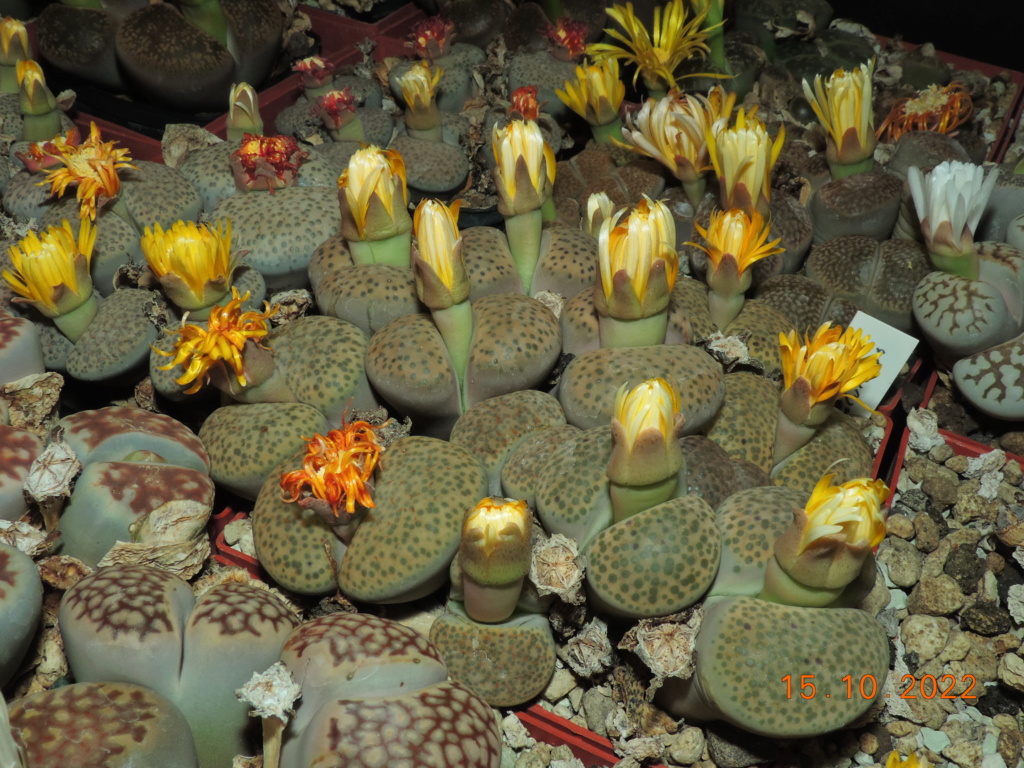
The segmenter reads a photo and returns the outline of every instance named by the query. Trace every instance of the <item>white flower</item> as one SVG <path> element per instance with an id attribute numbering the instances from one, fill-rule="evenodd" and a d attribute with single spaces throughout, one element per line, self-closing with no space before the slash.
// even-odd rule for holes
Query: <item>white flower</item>
<path id="1" fill-rule="evenodd" d="M 926 175 L 917 167 L 911 167 L 908 172 L 908 181 L 925 240 L 930 252 L 951 255 L 961 254 L 973 249 L 973 237 L 997 179 L 997 168 L 992 168 L 987 175 L 981 166 L 956 161 L 944 161 Z"/>

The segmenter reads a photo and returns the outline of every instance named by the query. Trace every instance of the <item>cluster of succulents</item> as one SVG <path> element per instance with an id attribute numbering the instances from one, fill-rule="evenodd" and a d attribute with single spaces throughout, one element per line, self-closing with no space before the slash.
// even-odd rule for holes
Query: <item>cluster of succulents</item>
<path id="1" fill-rule="evenodd" d="M 873 454 L 856 421 L 835 406 L 880 372 L 882 353 L 851 321 L 858 309 L 901 329 L 919 328 L 966 394 L 998 416 L 1024 418 L 1024 389 L 999 371 L 1020 368 L 1024 257 L 1011 245 L 973 240 L 996 177 L 964 163 L 940 162 L 954 144 L 916 142 L 923 131 L 950 131 L 964 120 L 963 98 L 949 90 L 950 113 L 931 121 L 896 113 L 874 132 L 871 61 L 802 80 L 798 92 L 823 127 L 818 154 L 800 158 L 798 192 L 772 178 L 794 135 L 811 132 L 741 98 L 749 63 L 723 35 L 723 3 L 668 0 L 648 33 L 630 5 L 609 7 L 608 39 L 595 43 L 605 20 L 551 19 L 548 50 L 517 49 L 507 63 L 503 103 L 465 111 L 488 53 L 454 38 L 456 23 L 432 18 L 412 34 L 416 58 L 390 67 L 387 87 L 313 56 L 296 64 L 304 92 L 268 132 L 250 85 L 263 67 L 218 49 L 200 95 L 177 94 L 178 103 L 197 108 L 209 92 L 229 93 L 228 140 L 192 150 L 177 167 L 135 161 L 92 127 L 86 140 L 69 126 L 15 21 L 3 22 L 0 85 L 15 101 L 24 138 L 1 197 L 8 215 L 37 219 L 37 227 L 9 244 L 0 291 L 0 384 L 6 388 L 53 370 L 92 390 L 148 381 L 151 410 L 109 404 L 30 424 L 0 399 L 0 522 L 44 520 L 50 538 L 34 547 L 78 571 L 54 610 L 73 685 L 18 697 L 9 710 L 14 743 L 32 765 L 49 765 L 66 745 L 44 734 L 46 719 L 82 711 L 80 729 L 133 765 L 222 766 L 259 748 L 246 731 L 251 714 L 262 718 L 265 766 L 398 764 L 419 751 L 456 765 L 498 766 L 501 750 L 493 707 L 521 706 L 543 691 L 552 676 L 566 608 L 624 623 L 698 611 L 692 666 L 661 684 L 656 703 L 676 718 L 725 721 L 760 735 L 794 738 L 831 732 L 861 717 L 872 700 L 835 695 L 809 710 L 776 683 L 809 658 L 820 680 L 885 676 L 890 654 L 882 625 L 857 606 L 877 582 L 873 551 L 885 533 L 886 484 L 872 477 Z M 338 592 L 364 612 L 303 611 L 254 578 L 209 572 L 205 528 L 219 492 L 251 505 L 255 553 L 268 578 L 307 607 Z M 30 556 L 0 545 L 0 684 L 15 679 L 44 610 L 44 582 Z M 115 36 L 102 52 L 148 86 L 149 65 L 125 63 L 124 47 L 165 12 L 152 4 L 118 19 L 102 8 L 59 7 L 46 24 L 85 24 Z M 500 226 L 461 226 L 467 180 L 484 171 Z M 373 611 L 434 596 L 445 605 L 425 636 Z M 576 113 L 595 139 L 571 161 L 560 152 L 561 126 Z M 40 497 L 59 453 L 78 481 Z M 128 711 L 141 722 L 130 744 L 104 720 Z M 630 66 L 649 96 L 636 110 L 624 109 Z M 72 68 L 53 31 L 39 31 L 45 57 Z M 223 35 L 246 7 L 232 0 L 213 13 Z M 891 169 L 873 159 L 881 135 L 898 142 Z M 681 87 L 720 78 L 697 94 Z M 259 41 L 243 50 L 265 62 Z"/>

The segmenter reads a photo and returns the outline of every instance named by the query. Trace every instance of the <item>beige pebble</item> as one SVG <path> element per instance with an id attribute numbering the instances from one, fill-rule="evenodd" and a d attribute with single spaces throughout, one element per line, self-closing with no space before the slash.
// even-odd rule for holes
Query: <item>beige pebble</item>
<path id="1" fill-rule="evenodd" d="M 889 517 L 886 522 L 888 533 L 905 540 L 909 540 L 915 537 L 915 530 L 913 522 L 905 515 L 901 514 L 894 514 Z"/>

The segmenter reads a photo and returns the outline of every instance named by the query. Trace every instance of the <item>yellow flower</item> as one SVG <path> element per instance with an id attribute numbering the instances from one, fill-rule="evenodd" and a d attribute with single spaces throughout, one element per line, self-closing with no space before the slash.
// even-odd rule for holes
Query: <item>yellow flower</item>
<path id="1" fill-rule="evenodd" d="M 235 131 L 263 134 L 263 122 L 260 114 L 258 97 L 252 86 L 245 82 L 243 82 L 232 86 L 229 96 L 229 105 L 227 125 Z"/>
<path id="2" fill-rule="evenodd" d="M 770 195 L 771 171 L 777 160 L 783 145 L 785 134 L 784 127 L 780 126 L 777 138 L 772 142 L 763 123 L 741 108 L 737 114 L 736 123 L 733 128 L 708 129 L 705 134 L 712 163 L 720 183 L 721 205 L 723 209 L 736 208 L 750 209 L 757 207 L 766 211 Z"/>
<path id="3" fill-rule="evenodd" d="M 518 546 L 522 542 L 529 543 L 532 516 L 525 500 L 516 500 L 497 497 L 486 497 L 466 514 L 463 525 L 463 540 L 471 542 L 472 546 L 480 550 L 486 558 L 490 558 L 499 547 L 512 543 Z"/>
<path id="4" fill-rule="evenodd" d="M 467 614 L 476 621 L 490 623 L 505 620 L 513 613 L 521 591 L 521 586 L 530 565 L 531 549 L 532 515 L 525 501 L 493 497 L 483 499 L 465 514 L 457 560 L 462 572 L 463 599 Z"/>
<path id="5" fill-rule="evenodd" d="M 441 67 L 432 67 L 427 61 L 421 60 L 412 65 L 408 70 L 397 78 L 398 83 L 404 100 L 409 109 L 420 110 L 429 108 L 436 95 L 439 83 L 444 71 Z"/>
<path id="6" fill-rule="evenodd" d="M 598 255 L 601 285 L 601 290 L 595 292 L 595 305 L 599 313 L 622 319 L 633 319 L 650 316 L 666 308 L 678 273 L 678 258 L 674 218 L 664 203 L 652 200 L 645 195 L 632 212 L 621 211 L 602 223 L 598 238 Z"/>
<path id="7" fill-rule="evenodd" d="M 664 481 L 675 476 L 681 467 L 683 460 L 678 438 L 683 425 L 677 381 L 671 377 L 658 377 L 647 380 L 632 388 L 625 383 L 617 391 L 613 409 L 612 429 L 613 449 L 605 472 L 611 481 L 622 486 L 642 486 Z"/>
<path id="8" fill-rule="evenodd" d="M 707 14 L 706 6 L 688 21 L 685 0 L 670 0 L 665 6 L 656 6 L 654 12 L 653 39 L 636 15 L 631 2 L 607 8 L 607 14 L 624 29 L 624 33 L 612 28 L 604 30 L 608 35 L 621 42 L 623 46 L 607 43 L 590 44 L 587 48 L 587 54 L 596 61 L 612 58 L 637 65 L 634 82 L 642 75 L 647 88 L 666 90 L 677 85 L 675 71 L 683 61 L 693 57 L 706 55 L 709 50 L 706 40 L 708 30 L 701 29 Z"/>
<path id="9" fill-rule="evenodd" d="M 591 125 L 602 126 L 614 122 L 618 117 L 622 101 L 625 95 L 625 87 L 619 78 L 619 67 L 616 59 L 609 58 L 596 64 L 576 67 L 576 80 L 564 82 L 565 90 L 555 90 L 556 94 L 567 106 L 586 120 Z"/>
<path id="10" fill-rule="evenodd" d="M 600 229 L 604 221 L 610 218 L 613 214 L 615 206 L 607 193 L 602 190 L 591 194 L 587 199 L 586 212 L 582 222 L 582 228 L 595 239 L 599 236 Z"/>
<path id="11" fill-rule="evenodd" d="M 751 265 L 764 258 L 785 251 L 779 245 L 781 238 L 768 242 L 770 228 L 761 214 L 756 209 L 749 214 L 745 210 L 734 208 L 727 211 L 715 211 L 711 215 L 707 230 L 699 224 L 695 225 L 698 232 L 706 241 L 704 245 L 694 244 L 706 253 L 714 271 L 718 270 L 725 260 L 732 262 L 737 276 L 742 276 Z"/>
<path id="12" fill-rule="evenodd" d="M 184 374 L 174 381 L 181 385 L 192 384 L 185 394 L 193 394 L 211 379 L 211 369 L 222 363 L 234 373 L 243 388 L 248 384 L 242 352 L 249 340 L 263 347 L 260 342 L 269 332 L 267 321 L 278 309 L 265 303 L 265 311 L 261 313 L 253 311 L 241 312 L 241 304 L 251 296 L 248 292 L 240 297 L 236 288 L 232 287 L 232 299 L 224 306 L 215 306 L 207 322 L 207 328 L 184 323 L 175 331 L 179 336 L 172 353 L 154 349 L 159 354 L 174 358 L 159 370 L 170 370 L 180 364 L 187 366 Z"/>
<path id="13" fill-rule="evenodd" d="M 623 134 L 636 150 L 661 162 L 682 182 L 693 183 L 712 167 L 709 161 L 708 134 L 721 129 L 728 123 L 736 98 L 736 93 L 726 93 L 722 87 L 716 85 L 709 92 L 708 96 L 672 94 L 658 100 L 648 99 L 638 113 L 630 119 Z"/>
<path id="14" fill-rule="evenodd" d="M 328 502 L 336 518 L 343 507 L 349 516 L 355 513 L 357 504 L 365 508 L 373 508 L 375 504 L 371 492 L 370 482 L 383 450 L 373 426 L 364 420 L 343 424 L 341 430 L 332 430 L 325 436 L 317 434 L 308 439 L 302 468 L 282 475 L 279 485 L 288 496 L 285 500 L 291 502 L 298 501 L 306 489 L 315 498 Z"/>
<path id="15" fill-rule="evenodd" d="M 72 312 L 92 296 L 92 284 L 89 268 L 97 232 L 88 220 L 81 222 L 77 239 L 68 221 L 64 220 L 61 227 L 50 227 L 41 239 L 34 230 L 8 250 L 15 271 L 3 271 L 2 276 L 14 291 L 48 317 L 54 318 Z"/>
<path id="16" fill-rule="evenodd" d="M 877 376 L 881 370 L 881 352 L 871 353 L 874 343 L 858 329 L 849 328 L 845 330 L 825 322 L 810 338 L 805 335 L 803 346 L 796 331 L 780 335 L 780 346 L 785 388 L 782 397 L 781 408 L 793 424 L 821 424 L 827 417 L 833 401 Z"/>
<path id="17" fill-rule="evenodd" d="M 151 269 L 176 305 L 186 310 L 195 310 L 211 306 L 227 292 L 229 281 L 237 262 L 231 255 L 231 220 L 221 220 L 217 228 L 179 220 L 166 232 L 157 222 L 152 229 L 147 227 L 141 239 L 141 247 Z"/>
<path id="18" fill-rule="evenodd" d="M 833 474 L 825 474 L 816 485 L 805 507 L 806 521 L 801 539 L 800 552 L 805 551 L 811 544 L 840 533 L 843 541 L 849 545 L 872 548 L 878 545 L 885 537 L 886 527 L 882 504 L 890 495 L 890 491 L 882 480 L 865 478 L 852 480 L 837 487 L 832 485 Z"/>
<path id="19" fill-rule="evenodd" d="M 556 163 L 553 151 L 545 141 L 539 126 L 534 121 L 512 120 L 504 126 L 495 125 L 492 134 L 492 147 L 496 160 L 495 181 L 499 198 L 499 211 L 506 216 L 537 210 L 549 196 L 555 179 Z"/>
<path id="20" fill-rule="evenodd" d="M 885 768 L 931 768 L 930 762 L 925 758 L 915 752 L 904 759 L 898 752 L 894 750 L 890 754 L 885 764 Z"/>
<path id="21" fill-rule="evenodd" d="M 102 207 L 107 201 L 118 196 L 120 189 L 120 181 L 117 171 L 127 168 L 134 168 L 127 149 L 114 147 L 114 142 L 102 142 L 99 130 L 94 122 L 90 124 L 90 134 L 87 140 L 76 146 L 68 144 L 55 145 L 50 155 L 65 165 L 46 171 L 46 179 L 40 185 L 50 184 L 52 194 L 62 197 L 68 186 L 77 186 L 76 196 L 80 204 L 80 218 L 95 220 L 98 207 Z"/>
<path id="22" fill-rule="evenodd" d="M 624 428 L 626 448 L 632 451 L 643 433 L 654 430 L 665 440 L 671 439 L 675 425 L 676 417 L 680 410 L 680 402 L 676 387 L 664 378 L 656 377 L 645 381 L 631 389 L 624 383 L 617 392 L 614 405 L 614 417 Z"/>
<path id="23" fill-rule="evenodd" d="M 339 177 L 338 182 L 343 218 L 343 232 L 348 240 L 380 239 L 411 230 L 411 220 L 407 211 L 408 195 L 404 160 L 398 152 L 371 145 L 356 151 L 351 157 L 347 168 Z"/>
<path id="24" fill-rule="evenodd" d="M 802 83 L 804 93 L 820 122 L 828 134 L 827 158 L 831 162 L 842 164 L 852 164 L 871 158 L 877 141 L 873 127 L 872 82 L 874 60 L 851 70 L 837 69 L 823 85 L 821 74 L 815 77 L 813 90 L 805 78 Z"/>
<path id="25" fill-rule="evenodd" d="M 21 60 L 30 58 L 30 44 L 27 30 L 23 22 L 6 16 L 0 24 L 0 49 L 3 64 L 12 65 Z"/>
<path id="26" fill-rule="evenodd" d="M 20 93 L 19 103 L 22 113 L 27 116 L 34 116 L 52 114 L 56 108 L 56 100 L 47 86 L 43 72 L 40 66 L 36 61 L 26 58 L 16 62 L 15 71 Z"/>
<path id="27" fill-rule="evenodd" d="M 416 246 L 413 263 L 418 296 L 430 309 L 442 309 L 466 300 L 469 296 L 470 284 L 463 257 L 462 243 L 457 224 L 461 201 L 456 200 L 450 207 L 437 200 L 424 200 L 417 207 L 414 213 L 413 224 Z"/>

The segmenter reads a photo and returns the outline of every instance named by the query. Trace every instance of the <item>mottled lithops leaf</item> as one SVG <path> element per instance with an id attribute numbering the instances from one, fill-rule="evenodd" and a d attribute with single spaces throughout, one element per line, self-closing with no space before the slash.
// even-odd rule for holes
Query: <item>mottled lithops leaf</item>
<path id="1" fill-rule="evenodd" d="M 288 187 L 271 194 L 242 194 L 226 198 L 216 205 L 211 213 L 211 219 L 230 218 L 233 225 L 233 249 L 248 250 L 246 262 L 264 275 L 269 292 L 304 287 L 308 284 L 307 270 L 314 250 L 325 240 L 339 231 L 341 222 L 336 187 Z M 296 226 L 294 222 L 302 222 L 302 226 Z"/>
<path id="2" fill-rule="evenodd" d="M 969 402 L 980 410 L 998 419 L 1014 420 L 1018 421 L 1024 419 L 1024 336 L 1019 336 L 1009 341 L 964 358 L 955 363 L 952 370 L 954 380 L 960 392 Z"/>
<path id="3" fill-rule="evenodd" d="M 584 554 L 588 562 L 587 581 L 589 593 L 596 610 L 619 617 L 633 619 L 646 618 L 674 613 L 695 603 L 713 581 L 718 570 L 721 547 L 721 537 L 713 510 L 700 497 L 684 496 L 660 504 L 614 525 L 598 534 L 586 547 Z"/>
<path id="4" fill-rule="evenodd" d="M 483 296 L 495 293 L 522 293 L 522 283 L 511 255 L 506 237 L 500 230 L 485 226 L 474 226 L 460 231 L 463 244 L 465 264 L 470 281 L 470 300 L 474 301 Z"/>
<path id="5" fill-rule="evenodd" d="M 485 296 L 472 304 L 474 327 L 466 374 L 467 400 L 471 405 L 508 392 L 536 387 L 543 383 L 559 358 L 561 350 L 561 337 L 558 321 L 549 309 L 536 300 L 523 295 L 507 293 Z"/>
<path id="6" fill-rule="evenodd" d="M 157 337 L 157 330 L 147 315 L 147 306 L 153 301 L 167 305 L 160 295 L 143 289 L 127 288 L 115 291 L 102 302 L 97 313 L 69 354 L 67 360 L 67 372 L 79 380 L 92 382 L 117 380 L 145 367 L 148 362 L 150 347 Z"/>
<path id="7" fill-rule="evenodd" d="M 553 450 L 547 463 L 540 471 L 537 482 L 536 501 L 537 512 L 546 530 L 552 533 L 560 533 L 583 544 L 611 523 L 612 513 L 606 469 L 612 450 L 611 427 L 607 426 L 582 432 L 573 439 L 563 441 Z"/>
<path id="8" fill-rule="evenodd" d="M 811 334 L 823 323 L 830 322 L 846 327 L 850 322 L 859 308 L 848 300 L 839 298 L 826 287 L 803 275 L 776 275 L 758 286 L 756 298 L 777 310 L 791 321 L 792 326 L 800 335 Z"/>
<path id="9" fill-rule="evenodd" d="M 766 564 L 773 555 L 775 541 L 793 521 L 793 511 L 804 507 L 810 494 L 795 489 L 782 487 L 758 487 L 741 491 L 730 496 L 716 510 L 716 516 L 722 532 L 722 550 L 721 567 L 708 595 L 757 595 L 761 592 Z"/>
<path id="10" fill-rule="evenodd" d="M 257 403 L 230 405 L 217 409 L 205 420 L 199 436 L 210 455 L 210 474 L 217 483 L 248 499 L 255 499 L 263 482 L 274 467 L 285 458 L 304 446 L 306 439 L 317 433 L 325 435 L 330 426 L 323 414 L 311 406 L 298 403 Z"/>
<path id="11" fill-rule="evenodd" d="M 0 384 L 11 382 L 32 374 L 44 373 L 44 367 L 39 332 L 33 322 L 27 319 L 13 315 L 7 315 L 0 311 L 0 372 Z"/>
<path id="12" fill-rule="evenodd" d="M 427 428 L 447 436 L 459 412 L 458 383 L 447 351 L 439 333 L 428 315 L 417 314 L 399 317 L 377 331 L 369 341 L 365 363 L 366 374 L 374 388 L 393 406 L 403 413 L 412 417 L 419 430 Z"/>
<path id="13" fill-rule="evenodd" d="M 61 419 L 60 426 L 64 427 L 65 439 L 84 464 L 100 461 L 118 461 L 137 451 L 148 451 L 158 455 L 167 463 L 207 472 L 210 468 L 210 460 L 202 442 L 192 431 L 171 417 L 134 408 L 111 406 L 98 409 L 81 411 Z"/>
<path id="14" fill-rule="evenodd" d="M 191 221 L 196 220 L 202 207 L 200 195 L 192 184 L 178 169 L 156 162 L 136 160 L 132 163 L 137 167 L 121 173 L 121 195 L 132 218 L 140 228 L 152 227 L 155 223 L 168 230 L 177 220 Z"/>
<path id="15" fill-rule="evenodd" d="M 43 440 L 28 431 L 0 423 L 0 520 L 14 521 L 19 519 L 28 509 L 22 490 L 22 486 L 34 461 L 43 449 Z"/>
<path id="16" fill-rule="evenodd" d="M 458 548 L 464 514 L 488 493 L 487 474 L 479 459 L 461 446 L 427 437 L 408 437 L 395 442 L 382 456 L 374 497 L 375 507 L 368 512 L 343 558 L 338 576 L 339 586 L 349 597 L 370 602 L 405 602 L 427 594 L 445 582 L 450 562 Z"/>
<path id="17" fill-rule="evenodd" d="M 76 483 L 70 499 L 61 516 L 59 527 L 61 534 L 58 552 L 78 558 L 93 567 L 117 541 L 132 540 L 130 526 L 161 505 L 174 500 L 191 501 L 205 508 L 207 516 L 212 509 L 214 490 L 213 483 L 205 472 L 166 464 L 143 462 L 94 462 L 86 467 Z"/>
<path id="18" fill-rule="evenodd" d="M 731 336 L 750 334 L 746 341 L 748 354 L 761 363 L 766 375 L 781 369 L 781 355 L 779 347 L 779 334 L 791 332 L 793 326 L 787 317 L 770 306 L 754 299 L 745 302 L 738 316 L 726 329 L 725 334 Z"/>
<path id="19" fill-rule="evenodd" d="M 439 617 L 431 627 L 430 638 L 442 654 L 452 679 L 462 683 L 492 706 L 516 706 L 532 699 L 545 689 L 555 669 L 555 645 L 547 619 L 537 614 L 516 614 L 504 622 L 493 624 L 479 624 L 465 617 L 457 604 L 449 602 L 450 612 Z"/>
<path id="20" fill-rule="evenodd" d="M 332 560 L 339 563 L 346 548 L 319 515 L 301 508 L 298 503 L 285 501 L 280 484 L 281 474 L 301 468 L 305 447 L 298 452 L 274 467 L 262 485 L 252 513 L 253 535 L 258 559 L 273 579 L 284 588 L 302 594 L 325 594 L 336 589 L 337 581 Z"/>
<path id="21" fill-rule="evenodd" d="M 416 294 L 414 276 L 411 269 L 381 264 L 353 265 L 344 237 L 338 234 L 325 241 L 314 252 L 309 268 L 310 281 L 319 309 L 323 314 L 345 320 L 371 335 L 397 317 L 420 312 L 421 308 Z"/>
<path id="22" fill-rule="evenodd" d="M 389 147 L 399 152 L 405 161 L 407 182 L 410 187 L 431 194 L 438 194 L 452 191 L 464 183 L 469 171 L 469 162 L 461 147 L 404 135 L 395 138 Z"/>
<path id="23" fill-rule="evenodd" d="M 488 474 L 490 485 L 489 494 L 501 495 L 500 476 L 506 459 L 522 440 L 535 431 L 565 425 L 565 418 L 557 399 L 548 394 L 533 390 L 521 390 L 486 400 L 473 406 L 458 419 L 451 433 L 450 441 L 465 448 L 482 462 Z"/>
<path id="24" fill-rule="evenodd" d="M 668 679 L 655 700 L 674 717 L 717 717 L 754 733 L 781 738 L 819 735 L 841 728 L 860 716 L 873 701 L 861 695 L 859 687 L 863 679 L 867 693 L 872 693 L 871 676 L 876 682 L 875 690 L 880 693 L 889 665 L 888 641 L 883 627 L 868 613 L 855 609 L 822 609 L 786 606 L 749 597 L 726 597 L 707 606 L 696 646 L 697 673 L 687 681 Z M 816 686 L 812 698 L 802 698 L 800 684 L 808 679 Z M 851 696 L 843 677 L 853 681 Z M 787 675 L 793 687 L 787 689 Z"/>
<path id="25" fill-rule="evenodd" d="M 9 709 L 14 739 L 26 750 L 29 765 L 35 768 L 64 768 L 72 754 L 75 765 L 84 768 L 155 768 L 198 768 L 199 764 L 189 726 L 179 710 L 164 697 L 149 689 L 124 682 L 83 682 L 34 694 L 12 702 Z M 54 728 L 59 721 L 64 727 Z"/>
<path id="26" fill-rule="evenodd" d="M 544 230 L 541 242 L 541 256 L 534 275 L 531 294 L 546 290 L 570 298 L 595 285 L 598 276 L 597 265 L 597 242 L 595 238 L 578 228 L 555 226 Z"/>
<path id="27" fill-rule="evenodd" d="M 849 416 L 836 412 L 820 427 L 811 441 L 775 467 L 770 475 L 776 484 L 794 488 L 810 494 L 817 482 L 827 472 L 834 472 L 837 485 L 852 479 L 872 476 L 874 455 L 856 422 Z"/>
<path id="28" fill-rule="evenodd" d="M 568 422 L 584 429 L 610 424 L 616 392 L 624 384 L 635 386 L 645 380 L 657 376 L 673 376 L 679 384 L 680 410 L 684 418 L 684 434 L 691 434 L 703 428 L 719 409 L 724 397 L 723 375 L 721 366 L 702 350 L 687 345 L 660 345 L 650 347 L 604 348 L 580 355 L 567 366 L 562 376 L 559 395 Z"/>
<path id="29" fill-rule="evenodd" d="M 534 506 L 539 477 L 543 468 L 547 465 L 551 457 L 564 442 L 575 439 L 581 430 L 571 425 L 565 424 L 561 426 L 534 431 L 518 442 L 516 446 L 508 455 L 502 467 L 500 481 L 503 495 L 509 498 L 524 499 L 530 506 Z"/>
<path id="30" fill-rule="evenodd" d="M 887 239 L 891 235 L 897 219 L 902 199 L 903 181 L 899 176 L 881 171 L 869 171 L 826 182 L 815 192 L 810 201 L 810 212 L 814 227 L 814 243 L 820 243 L 845 234 L 865 234 L 877 240 Z"/>
<path id="31" fill-rule="evenodd" d="M 691 327 L 694 344 L 709 337 L 718 329 L 711 317 L 707 302 L 708 287 L 702 282 L 689 277 L 679 276 L 674 285 L 670 301 L 670 326 L 679 325 L 684 321 Z"/>
<path id="32" fill-rule="evenodd" d="M 593 286 L 566 301 L 563 305 L 559 317 L 564 353 L 576 356 L 598 349 L 600 345 L 600 331 L 598 315 L 593 303 Z"/>
<path id="33" fill-rule="evenodd" d="M 467 687 L 456 681 L 446 681 L 403 696 L 369 697 L 355 700 L 339 699 L 324 706 L 303 733 L 302 765 L 315 765 L 324 768 L 375 768 L 379 766 L 407 766 L 411 768 L 431 768 L 435 766 L 457 766 L 468 768 L 494 768 L 500 763 L 501 743 L 493 710 Z"/>
<path id="34" fill-rule="evenodd" d="M 38 570 L 30 557 L 12 546 L 0 542 L 0 686 L 6 685 L 16 671 L 34 636 L 41 616 L 43 592 Z"/>
<path id="35" fill-rule="evenodd" d="M 61 604 L 59 619 L 69 663 L 78 681 L 124 680 L 149 687 L 176 703 L 191 725 L 202 766 L 225 765 L 233 755 L 253 751 L 245 735 L 249 708 L 236 699 L 233 692 L 257 672 L 273 664 L 296 621 L 293 612 L 271 592 L 244 583 L 225 583 L 212 588 L 196 601 L 186 581 L 165 572 L 144 566 L 116 566 L 99 569 L 67 592 Z"/>
<path id="36" fill-rule="evenodd" d="M 676 495 L 692 494 L 701 497 L 714 509 L 732 494 L 747 488 L 771 484 L 771 480 L 766 472 L 747 462 L 730 458 L 723 448 L 705 436 L 693 435 L 680 439 L 684 459 L 683 466 L 679 473 Z"/>
<path id="37" fill-rule="evenodd" d="M 775 385 L 763 377 L 747 373 L 731 373 L 724 377 L 726 393 L 724 402 L 706 434 L 728 453 L 733 458 L 750 461 L 768 473 L 772 467 L 774 442 L 778 416 L 779 393 Z"/>
<path id="38" fill-rule="evenodd" d="M 320 316 L 302 317 L 277 328 L 272 332 L 269 344 L 275 356 L 275 366 L 280 367 L 289 387 L 299 402 L 312 406 L 324 414 L 330 424 L 340 426 L 346 407 L 369 409 L 377 405 L 365 376 L 363 365 L 367 342 L 366 335 L 353 325 L 340 319 Z"/>

